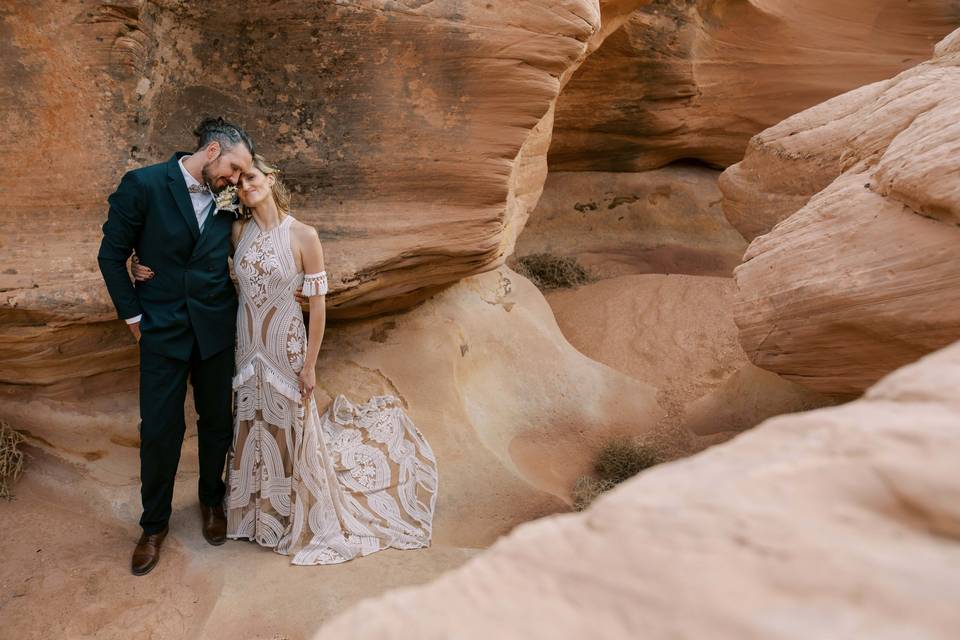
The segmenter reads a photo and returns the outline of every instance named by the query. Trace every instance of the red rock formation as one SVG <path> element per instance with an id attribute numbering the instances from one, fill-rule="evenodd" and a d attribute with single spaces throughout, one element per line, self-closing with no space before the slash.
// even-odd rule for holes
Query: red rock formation
<path id="1" fill-rule="evenodd" d="M 956 156 L 960 146 L 960 128 L 955 97 L 960 93 L 960 31 L 939 44 L 934 59 L 889 80 L 854 91 L 793 117 L 755 137 L 744 161 L 728 170 L 722 181 L 727 215 L 746 237 L 766 232 L 753 241 L 735 275 L 739 291 L 735 315 L 744 348 L 754 363 L 824 393 L 855 396 L 889 371 L 960 338 L 960 183 L 956 178 Z"/>
<path id="2" fill-rule="evenodd" d="M 0 223 L 9 252 L 2 258 L 2 290 L 48 286 L 67 298 L 75 285 L 97 288 L 94 258 L 105 198 L 126 168 L 166 159 L 173 150 L 190 147 L 189 132 L 203 114 L 221 113 L 246 125 L 265 154 L 279 163 L 294 189 L 296 214 L 318 227 L 325 242 L 333 276 L 332 315 L 344 317 L 403 307 L 464 276 L 501 264 L 542 186 L 554 102 L 562 82 L 604 35 L 644 0 L 552 2 L 533 0 L 495 7 L 486 2 L 381 2 L 250 5 L 240 12 L 232 3 L 165 2 L 122 5 L 42 2 L 3 10 L 4 52 L 0 74 L 4 91 L 2 151 L 19 159 L 0 180 L 9 201 Z M 39 261 L 31 254 L 41 236 L 55 258 Z"/>
<path id="3" fill-rule="evenodd" d="M 723 167 L 741 159 L 749 137 L 793 114 L 853 88 L 888 77 L 928 58 L 934 43 L 960 24 L 960 13 L 953 4 L 939 0 L 920 0 L 906 3 L 901 0 L 659 0 L 634 12 L 624 27 L 611 35 L 575 73 L 558 101 L 554 138 L 550 151 L 550 170 L 637 171 L 656 168 L 677 159 L 694 158 Z"/>
<path id="4" fill-rule="evenodd" d="M 331 275 L 330 316 L 342 319 L 409 307 L 463 277 L 493 269 L 507 257 L 545 178 L 554 101 L 573 68 L 643 0 L 490 3 L 363 0 L 349 3 L 246 3 L 169 1 L 116 3 L 42 0 L 0 7 L 0 152 L 8 161 L 0 179 L 4 202 L 0 227 L 0 414 L 27 420 L 23 427 L 61 434 L 59 444 L 83 456 L 102 456 L 100 443 L 84 442 L 84 407 L 101 402 L 118 410 L 95 418 L 121 423 L 135 413 L 128 394 L 136 385 L 136 349 L 107 299 L 95 262 L 106 198 L 126 169 L 161 160 L 193 143 L 189 133 L 203 114 L 220 113 L 247 126 L 265 155 L 279 163 L 292 188 L 296 216 L 319 227 Z M 63 407 L 59 418 L 48 412 L 51 403 L 80 399 L 84 406 Z"/>
<path id="5" fill-rule="evenodd" d="M 625 638 L 800 639 L 818 636 L 952 638 L 960 626 L 960 611 L 945 594 L 960 590 L 960 477 L 955 470 L 960 441 L 960 343 L 889 376 L 861 400 L 839 407 L 775 418 L 726 444 L 689 459 L 647 470 L 598 501 L 585 513 L 547 518 L 523 526 L 483 554 L 425 586 L 397 590 L 356 605 L 321 628 L 315 640 L 351 637 L 371 639 L 406 638 Z"/>

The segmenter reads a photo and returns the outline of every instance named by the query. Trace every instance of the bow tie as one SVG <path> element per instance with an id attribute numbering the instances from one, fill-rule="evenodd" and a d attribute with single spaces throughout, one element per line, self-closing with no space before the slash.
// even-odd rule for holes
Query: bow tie
<path id="1" fill-rule="evenodd" d="M 193 185 L 189 185 L 188 188 L 189 193 L 209 193 L 209 187 L 205 184 L 195 184 Z"/>

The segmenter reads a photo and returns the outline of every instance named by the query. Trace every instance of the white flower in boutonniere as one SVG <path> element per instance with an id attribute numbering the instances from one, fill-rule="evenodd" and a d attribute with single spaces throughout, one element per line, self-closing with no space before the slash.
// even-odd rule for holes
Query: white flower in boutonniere
<path id="1" fill-rule="evenodd" d="M 215 204 L 216 208 L 215 215 L 222 211 L 227 211 L 232 213 L 235 219 L 240 216 L 240 205 L 238 193 L 235 186 L 231 185 L 225 188 L 215 195 Z"/>

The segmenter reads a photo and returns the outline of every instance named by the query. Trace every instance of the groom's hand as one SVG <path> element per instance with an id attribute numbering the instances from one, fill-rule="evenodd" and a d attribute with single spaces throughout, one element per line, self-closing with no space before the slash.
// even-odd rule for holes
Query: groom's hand
<path id="1" fill-rule="evenodd" d="M 135 322 L 137 323 L 132 323 L 127 325 L 138 343 L 140 342 L 141 336 L 140 326 L 140 322 Z"/>
<path id="2" fill-rule="evenodd" d="M 294 292 L 294 297 L 297 302 L 302 306 L 309 305 L 309 298 L 302 295 L 302 288 Z"/>

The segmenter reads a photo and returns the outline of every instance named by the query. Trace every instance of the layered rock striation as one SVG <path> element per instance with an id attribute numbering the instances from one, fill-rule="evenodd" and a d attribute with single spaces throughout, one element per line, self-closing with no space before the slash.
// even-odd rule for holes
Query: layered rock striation
<path id="1" fill-rule="evenodd" d="M 465 277 L 495 269 L 507 256 L 543 186 L 555 98 L 572 70 L 644 0 L 526 0 L 515 3 L 356 0 L 351 2 L 285 3 L 194 3 L 177 0 L 118 3 L 44 0 L 0 7 L 0 153 L 13 160 L 0 177 L 4 202 L 0 230 L 0 416 L 16 418 L 39 439 L 55 433 L 59 444 L 81 456 L 106 456 L 100 433 L 85 440 L 82 416 L 101 403 L 111 412 L 89 418 L 124 423 L 135 409 L 123 397 L 136 387 L 137 349 L 109 302 L 95 262 L 107 197 L 127 169 L 168 159 L 174 151 L 192 149 L 191 130 L 202 117 L 218 113 L 245 126 L 292 187 L 294 215 L 319 229 L 332 282 L 328 315 L 337 320 L 407 309 Z"/>
<path id="2" fill-rule="evenodd" d="M 222 114 L 248 128 L 265 156 L 278 163 L 293 189 L 295 215 L 319 228 L 333 275 L 330 313 L 340 318 L 404 308 L 464 276 L 495 268 L 508 255 L 544 180 L 554 101 L 570 72 L 643 0 L 550 2 L 535 0 L 495 6 L 482 2 L 389 2 L 377 0 L 273 6 L 253 4 L 241 13 L 230 3 L 193 3 L 165 0 L 153 3 L 37 3 L 2 10 L 4 56 L 0 72 L 5 93 L 0 149 L 19 160 L 0 180 L 9 202 L 1 220 L 5 246 L 0 290 L 41 287 L 67 298 L 78 288 L 98 289 L 94 257 L 108 194 L 126 169 L 167 159 L 174 150 L 192 149 L 191 129 L 203 115 Z M 42 241 L 48 258 L 36 255 Z"/>
<path id="3" fill-rule="evenodd" d="M 888 77 L 928 59 L 933 45 L 960 24 L 960 12 L 955 4 L 941 0 L 923 0 L 906 3 L 896 0 L 805 0 L 657 0 L 633 12 L 623 27 L 607 38 L 593 55 L 576 71 L 558 101 L 554 137 L 550 151 L 550 168 L 555 171 L 644 171 L 681 159 L 694 159 L 722 168 L 740 160 L 751 136 L 789 116 L 849 90 Z"/>

